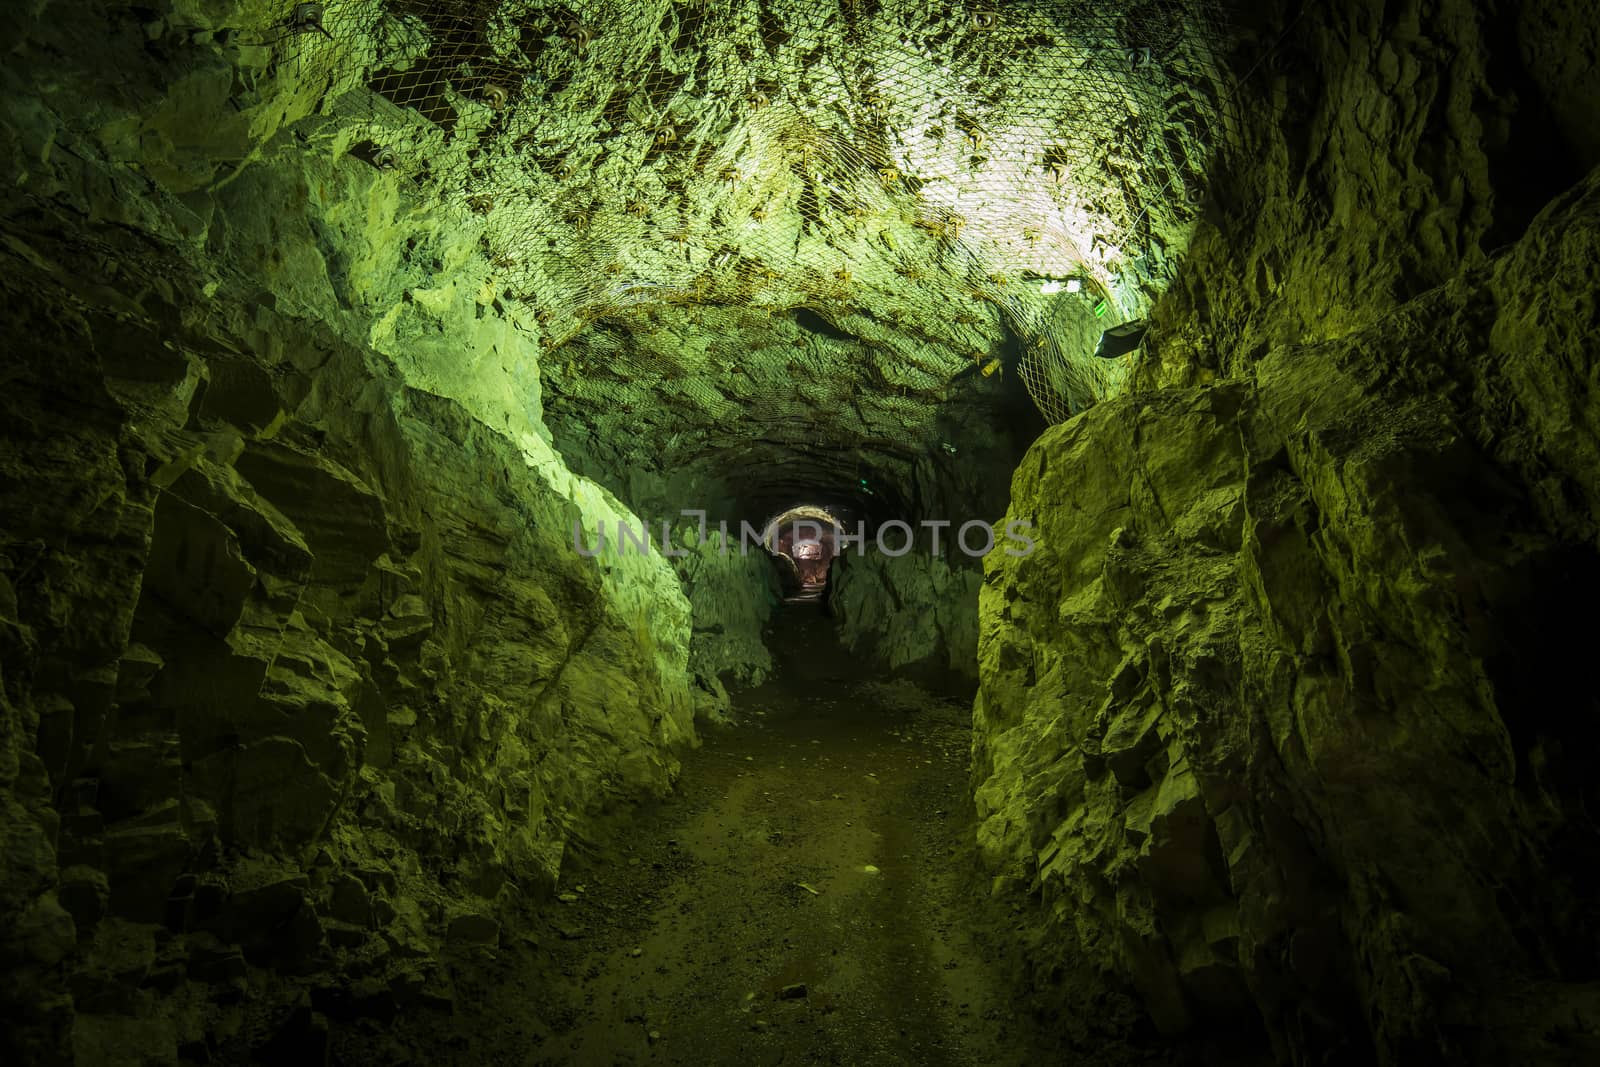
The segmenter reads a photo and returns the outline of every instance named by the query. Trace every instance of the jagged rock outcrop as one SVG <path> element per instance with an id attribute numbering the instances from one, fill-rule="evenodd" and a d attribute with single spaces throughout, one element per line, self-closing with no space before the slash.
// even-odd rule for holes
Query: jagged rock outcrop
<path id="1" fill-rule="evenodd" d="M 1241 374 L 1275 347 L 1333 339 L 1369 326 L 1517 239 L 1538 211 L 1600 162 L 1600 144 L 1592 121 L 1595 59 L 1600 53 L 1591 5 L 1584 0 L 1543 0 L 1516 4 L 1447 0 L 1435 6 L 1341 0 L 1317 6 L 1259 5 L 1242 24 L 1231 140 L 1216 161 L 1206 210 L 1171 289 L 1157 305 L 1142 379 L 1193 384 L 1216 375 Z"/>
<path id="2" fill-rule="evenodd" d="M 1584 874 L 1600 856 L 1593 779 L 1583 764 L 1596 739 L 1595 699 L 1583 674 L 1581 612 L 1600 591 L 1596 390 L 1581 339 L 1592 328 L 1600 242 L 1600 175 L 1550 208 L 1510 252 L 1341 340 L 1276 348 L 1240 380 L 1122 397 L 1044 435 L 1015 475 L 1011 516 L 1035 522 L 1039 549 L 1027 558 L 990 555 L 983 592 L 975 746 L 981 848 L 1001 880 L 1035 892 L 1043 905 L 1042 958 L 1064 968 L 1087 965 L 1128 982 L 1159 1026 L 1176 1033 L 1205 1021 L 1261 1019 L 1282 1058 L 1296 1062 L 1585 1062 L 1600 1045 L 1600 921 Z"/>
<path id="3" fill-rule="evenodd" d="M 982 575 L 975 565 L 953 565 L 943 557 L 926 552 L 924 544 L 903 555 L 887 555 L 873 548 L 842 553 L 831 566 L 827 606 L 837 623 L 841 642 L 854 653 L 891 671 L 906 671 L 932 680 L 953 682 L 959 687 L 970 686 L 976 679 L 978 625 L 976 606 Z M 897 545 L 894 532 L 886 534 L 886 543 Z"/>
<path id="4" fill-rule="evenodd" d="M 1594 1055 L 1594 913 L 1573 880 L 1595 854 L 1592 791 L 1566 753 L 1592 747 L 1592 701 L 1573 668 L 1575 629 L 1554 620 L 1594 591 L 1593 391 L 1582 339 L 1594 324 L 1594 179 L 1530 219 L 1599 160 L 1575 102 L 1588 99 L 1577 58 L 1594 50 L 1588 7 L 1559 0 L 1511 7 L 1462 1 L 1435 9 L 1354 2 L 1302 8 L 1245 28 L 1239 120 L 1184 267 L 1155 312 L 1139 393 L 1048 433 L 1018 471 L 1012 513 L 1039 521 L 1041 553 L 1025 561 L 994 557 L 984 597 L 976 764 L 983 847 L 1000 876 L 1041 895 L 1040 974 L 1071 974 L 1084 964 L 1127 981 L 1165 1028 L 1261 1018 L 1281 1057 L 1296 1062 L 1583 1062 Z"/>
<path id="5" fill-rule="evenodd" d="M 853 157 L 845 166 L 873 200 L 871 230 L 850 215 L 853 235 L 799 216 L 812 197 L 787 194 L 789 132 L 744 134 L 745 75 L 731 41 L 751 38 L 758 4 L 726 2 L 724 16 L 703 18 L 671 0 L 603 5 L 592 16 L 605 37 L 584 60 L 571 51 L 562 5 L 353 1 L 323 5 L 327 35 L 292 30 L 289 0 L 161 0 L 56 18 L 54 3 L 19 5 L 1 15 L 12 61 L 0 78 L 0 157 L 7 165 L 6 204 L 44 198 L 187 245 L 201 261 L 249 273 L 284 313 L 320 318 L 348 340 L 384 352 L 412 386 L 454 398 L 490 426 L 554 439 L 573 469 L 604 484 L 641 513 L 663 484 L 691 472 L 700 485 L 673 505 L 715 508 L 734 498 L 724 517 L 757 521 L 818 484 L 852 495 L 859 479 L 929 515 L 976 491 L 998 512 L 990 466 L 1012 466 L 1036 423 L 1018 375 L 981 376 L 976 362 L 1009 356 L 1000 308 L 973 295 L 951 315 L 952 288 L 967 276 L 932 233 L 978 232 L 979 220 L 946 227 L 943 204 L 891 206 L 876 169 Z M 474 94 L 485 86 L 447 57 L 500 9 L 525 31 L 491 34 L 498 48 L 525 37 L 540 88 L 495 120 Z M 382 95 L 374 53 L 396 48 L 409 32 L 430 59 L 386 57 L 439 84 L 401 104 Z M 1068 255 L 1076 246 L 1007 234 L 1018 250 L 984 247 L 1007 277 Z M 813 49 L 795 40 L 769 75 L 831 118 L 833 92 L 791 76 Z M 665 153 L 649 150 L 658 130 L 638 116 L 676 97 L 684 141 Z M 748 175 L 734 205 L 712 148 L 739 144 Z M 838 143 L 795 110 L 801 155 Z M 1047 310 L 1035 288 L 1011 285 L 1011 301 L 1031 321 Z M 589 100 L 615 98 L 603 130 L 591 120 Z M 837 24 L 819 31 L 830 48 L 848 49 Z M 1094 303 L 1087 293 L 1072 300 L 1077 319 Z M 1120 132 L 1157 145 L 1152 127 Z M 1183 227 L 1160 211 L 1170 244 Z M 949 276 L 943 286 L 911 282 L 923 274 Z M 952 10 L 936 17 L 962 27 L 969 16 Z M 804 258 L 793 251 L 797 228 L 807 233 Z M 961 462 L 944 460 L 941 443 L 961 450 Z M 701 68 L 693 80 L 659 66 Z M 873 36 L 892 34 L 886 10 Z M 750 212 L 771 216 L 757 233 Z"/>
<path id="6" fill-rule="evenodd" d="M 770 556 L 758 545 L 747 545 L 742 551 L 737 536 L 724 537 L 720 529 L 708 528 L 702 541 L 698 527 L 681 525 L 674 533 L 674 551 L 685 553 L 672 559 L 690 603 L 692 620 L 689 666 L 697 681 L 696 696 L 700 713 L 712 719 L 723 719 L 727 711 L 726 682 L 746 686 L 760 685 L 773 670 L 773 658 L 765 643 L 764 634 L 779 600 L 777 575 Z"/>
<path id="7" fill-rule="evenodd" d="M 6 346 L 50 351 L 52 358 L 11 365 L 5 390 L 0 573 L 0 672 L 4 696 L 3 814 L 7 1043 L 20 1062 L 172 1062 L 180 1055 L 243 1062 L 262 1039 L 305 1020 L 293 1013 L 306 997 L 317 1015 L 391 1014 L 411 1003 L 448 1004 L 447 946 L 497 944 L 505 926 L 519 929 L 559 876 L 565 846 L 609 806 L 671 786 L 677 748 L 692 741 L 689 604 L 661 555 L 586 559 L 571 549 L 572 527 L 632 520 L 607 492 L 570 474 L 540 437 L 514 444 L 450 400 L 407 386 L 386 360 L 223 285 L 208 303 L 199 278 L 156 244 L 107 232 L 92 246 L 51 239 L 40 222 L 7 232 Z M 123 282 L 116 290 L 94 279 L 109 269 Z"/>

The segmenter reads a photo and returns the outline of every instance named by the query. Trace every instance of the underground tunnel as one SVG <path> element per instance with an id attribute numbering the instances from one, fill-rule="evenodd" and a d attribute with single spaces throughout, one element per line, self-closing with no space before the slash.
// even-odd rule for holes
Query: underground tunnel
<path id="1" fill-rule="evenodd" d="M 25 0 L 0 10 L 0 324 L 0 1061 L 24 1065 L 776 1064 L 1575 1065 L 1600 1062 L 1600 846 L 1588 613 L 1600 591 L 1600 173 L 1600 23 L 1587 0 L 141 0 Z"/>

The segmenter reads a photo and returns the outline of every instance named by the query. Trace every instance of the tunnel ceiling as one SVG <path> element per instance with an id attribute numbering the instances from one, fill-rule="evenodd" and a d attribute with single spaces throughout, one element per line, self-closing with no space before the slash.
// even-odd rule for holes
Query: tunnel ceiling
<path id="1" fill-rule="evenodd" d="M 918 0 L 335 0 L 275 5 L 275 76 L 336 120 L 338 147 L 383 171 L 419 206 L 457 214 L 489 267 L 479 298 L 539 335 L 546 420 L 576 466 L 600 473 L 648 469 L 717 478 L 752 509 L 783 506 L 791 496 L 878 481 L 930 508 L 923 485 L 944 482 L 955 457 L 1015 452 L 1027 397 L 1052 422 L 1118 390 L 1131 363 L 1091 355 L 1102 328 L 1141 315 L 1172 275 L 1193 221 L 1221 108 L 1220 24 L 1203 1 L 930 3 Z"/>

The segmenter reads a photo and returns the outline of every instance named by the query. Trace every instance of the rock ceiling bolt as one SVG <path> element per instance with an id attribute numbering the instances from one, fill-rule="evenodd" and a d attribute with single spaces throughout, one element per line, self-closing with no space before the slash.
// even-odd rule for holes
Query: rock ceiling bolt
<path id="1" fill-rule="evenodd" d="M 973 26 L 980 30 L 991 30 L 998 24 L 998 13 L 993 10 L 984 9 L 975 11 L 971 15 Z"/>
<path id="2" fill-rule="evenodd" d="M 395 170 L 398 164 L 398 157 L 392 148 L 384 147 L 375 154 L 373 162 L 378 170 L 387 172 Z"/>
<path id="3" fill-rule="evenodd" d="M 484 93 L 484 100 L 494 110 L 504 110 L 510 102 L 510 93 L 504 86 L 496 84 L 488 86 Z"/>
<path id="4" fill-rule="evenodd" d="M 595 37 L 595 31 L 589 26 L 578 24 L 570 27 L 565 34 L 566 38 L 578 54 L 585 54 Z"/>
<path id="5" fill-rule="evenodd" d="M 324 5 L 319 2 L 301 2 L 294 7 L 289 24 L 292 33 L 320 33 L 332 41 L 332 36 L 324 25 Z"/>

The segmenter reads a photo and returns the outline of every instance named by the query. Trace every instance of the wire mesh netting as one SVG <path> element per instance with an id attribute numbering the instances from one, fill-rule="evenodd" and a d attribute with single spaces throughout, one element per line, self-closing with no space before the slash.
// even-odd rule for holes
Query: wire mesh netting
<path id="1" fill-rule="evenodd" d="M 533 304 L 547 347 L 557 347 L 596 319 L 629 319 L 665 305 L 739 305 L 775 313 L 799 307 L 867 310 L 876 320 L 916 330 L 933 303 L 953 322 L 996 308 L 1022 346 L 1017 370 L 1043 414 L 1056 422 L 1120 388 L 1133 355 L 1110 361 L 1093 355 L 1100 329 L 1141 315 L 1171 277 L 1192 225 L 1222 104 L 1218 55 L 1226 28 L 1205 0 L 974 2 L 933 5 L 914 0 L 331 0 L 281 4 L 278 64 L 358 130 L 358 155 L 413 182 L 424 197 L 482 217 L 482 248 L 507 296 Z"/>

